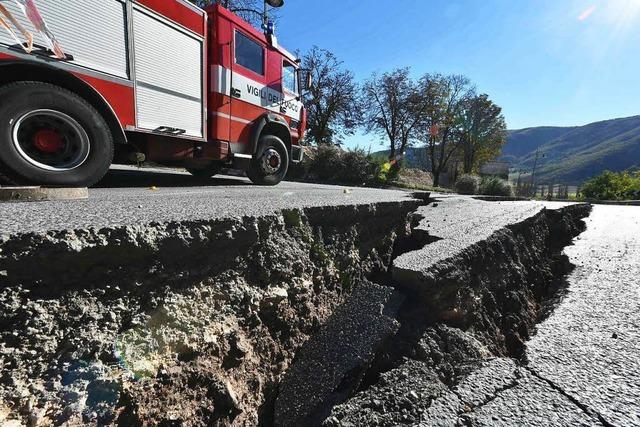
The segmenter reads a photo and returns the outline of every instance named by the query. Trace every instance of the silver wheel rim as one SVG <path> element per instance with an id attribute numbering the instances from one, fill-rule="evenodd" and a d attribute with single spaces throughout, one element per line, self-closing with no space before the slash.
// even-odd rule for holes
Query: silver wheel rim
<path id="1" fill-rule="evenodd" d="M 14 147 L 22 158 L 32 165 L 44 170 L 57 172 L 73 170 L 84 164 L 90 154 L 90 142 L 87 133 L 77 121 L 68 115 L 58 111 L 46 109 L 39 109 L 27 113 L 22 116 L 13 124 L 12 137 Z M 41 151 L 33 141 L 36 134 L 42 131 L 50 131 L 58 134 L 62 144 L 60 149 L 53 152 Z"/>
<path id="2" fill-rule="evenodd" d="M 282 159 L 280 154 L 277 150 L 273 148 L 268 148 L 263 154 L 261 158 L 261 166 L 264 172 L 270 175 L 275 174 L 280 170 L 282 163 Z"/>

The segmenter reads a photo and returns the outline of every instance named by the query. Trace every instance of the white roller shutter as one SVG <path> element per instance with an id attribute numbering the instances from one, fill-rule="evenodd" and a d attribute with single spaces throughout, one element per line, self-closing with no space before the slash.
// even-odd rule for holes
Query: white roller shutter
<path id="1" fill-rule="evenodd" d="M 151 130 L 167 127 L 185 130 L 185 135 L 203 137 L 202 71 L 203 65 L 203 40 L 173 25 L 143 9 L 136 7 L 133 14 L 135 69 L 138 127 Z"/>
<path id="2" fill-rule="evenodd" d="M 125 8 L 124 2 L 119 0 L 38 0 L 37 5 L 48 26 L 61 44 L 65 52 L 73 56 L 75 64 L 116 76 L 127 78 L 127 50 Z M 12 1 L 1 2 L 26 28 L 35 34 L 35 43 L 44 46 L 48 46 L 44 38 L 36 32 L 31 23 L 24 15 L 19 7 Z M 11 46 L 17 44 L 4 28 L 0 28 L 0 44 Z M 16 30 L 16 34 L 22 38 L 21 34 Z"/>

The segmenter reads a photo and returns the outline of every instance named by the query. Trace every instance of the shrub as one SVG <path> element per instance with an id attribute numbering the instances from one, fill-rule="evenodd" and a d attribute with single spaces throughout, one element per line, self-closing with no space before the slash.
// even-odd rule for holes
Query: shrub
<path id="1" fill-rule="evenodd" d="M 373 162 L 371 158 L 364 150 L 355 148 L 357 149 L 342 152 L 340 168 L 336 170 L 336 174 L 335 179 L 339 182 L 349 184 L 363 184 L 369 181 L 371 181 L 376 174 L 377 165 Z"/>
<path id="2" fill-rule="evenodd" d="M 511 197 L 513 194 L 512 189 L 508 182 L 499 178 L 495 177 L 490 177 L 482 180 L 480 187 L 480 194 L 484 195 L 493 196 Z"/>
<path id="3" fill-rule="evenodd" d="M 465 174 L 458 179 L 455 184 L 455 188 L 457 193 L 465 195 L 473 195 L 477 193 L 479 189 L 481 181 L 481 179 L 478 175 Z"/>
<path id="4" fill-rule="evenodd" d="M 389 180 L 389 173 L 391 168 L 391 164 L 389 162 L 385 157 L 379 156 L 369 156 L 369 160 L 371 164 L 372 168 L 374 172 L 373 182 L 379 184 L 386 184 Z"/>
<path id="5" fill-rule="evenodd" d="M 309 167 L 308 169 L 309 173 L 322 182 L 330 182 L 335 180 L 338 171 L 343 168 L 342 159 L 342 152 L 337 146 L 319 146 L 316 151 L 314 158 L 310 159 Z"/>
<path id="6" fill-rule="evenodd" d="M 288 179 L 294 180 L 351 185 L 360 185 L 381 182 L 380 177 L 383 166 L 380 160 L 368 154 L 363 150 L 358 148 L 345 151 L 336 146 L 320 146 L 316 148 L 306 148 L 303 162 L 289 167 Z"/>
<path id="7" fill-rule="evenodd" d="M 431 173 L 424 171 L 420 169 L 412 168 L 403 168 L 398 175 L 397 179 L 394 183 L 406 188 L 422 188 L 433 187 L 433 177 Z"/>
<path id="8" fill-rule="evenodd" d="M 603 200 L 617 200 L 636 199 L 640 198 L 640 172 L 626 172 L 616 173 L 609 171 L 605 171 L 600 175 L 589 180 L 584 184 L 581 190 L 581 195 L 588 199 Z"/>

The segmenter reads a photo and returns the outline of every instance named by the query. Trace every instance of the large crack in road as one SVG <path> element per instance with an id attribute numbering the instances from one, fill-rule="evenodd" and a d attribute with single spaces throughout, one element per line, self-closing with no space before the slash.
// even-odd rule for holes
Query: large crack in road
<path id="1" fill-rule="evenodd" d="M 429 205 L 417 200 L 282 210 L 269 216 L 13 235 L 0 242 L 0 337 L 0 417 L 33 425 L 56 424 L 295 425 L 477 424 L 476 416 L 526 380 L 543 382 L 519 366 L 525 354 L 525 344 L 544 311 L 544 302 L 554 296 L 570 266 L 562 250 L 583 229 L 581 221 L 590 211 L 585 205 L 556 205 L 549 209 L 538 203 L 494 203 L 447 197 Z"/>
<path id="2" fill-rule="evenodd" d="M 497 357 L 521 357 L 528 339 L 543 311 L 542 305 L 562 284 L 561 279 L 570 267 L 561 250 L 584 229 L 581 219 L 589 214 L 589 206 L 574 205 L 543 210 L 532 204 L 509 204 L 500 210 L 486 209 L 486 204 L 460 199 L 450 199 L 418 210 L 424 218 L 416 228 L 422 236 L 429 232 L 429 244 L 421 248 L 409 247 L 397 255 L 386 283 L 405 299 L 399 307 L 390 300 L 380 305 L 388 323 L 395 318 L 399 324 L 384 335 L 365 334 L 371 323 L 356 314 L 353 319 L 340 318 L 334 323 L 330 319 L 324 333 L 314 336 L 303 348 L 285 376 L 276 405 L 275 424 L 280 426 L 299 425 L 353 426 L 362 425 L 450 425 L 465 424 L 465 414 L 492 401 L 491 397 L 516 385 L 516 379 L 507 375 L 483 382 L 479 380 L 468 399 L 462 399 L 456 388 L 462 379 L 473 374 L 487 360 Z M 368 341 L 344 338 L 368 336 Z M 352 390 L 351 398 L 345 398 L 344 390 Z M 476 218 L 476 223 L 469 224 L 465 218 Z"/>

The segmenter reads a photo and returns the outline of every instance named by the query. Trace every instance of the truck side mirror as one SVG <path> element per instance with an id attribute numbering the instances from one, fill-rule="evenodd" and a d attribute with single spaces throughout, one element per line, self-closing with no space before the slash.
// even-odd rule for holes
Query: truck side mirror
<path id="1" fill-rule="evenodd" d="M 305 69 L 301 69 L 299 70 L 300 82 L 300 87 L 302 92 L 311 90 L 313 84 L 311 70 Z"/>

